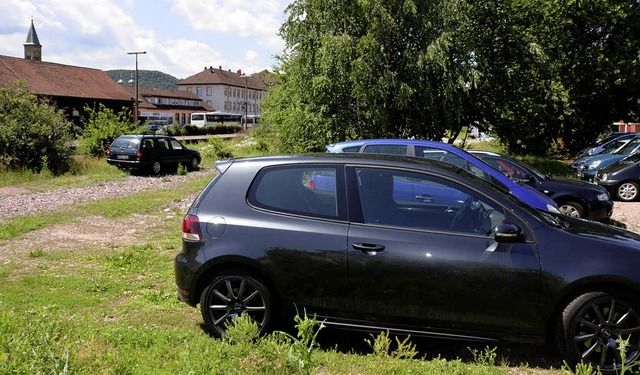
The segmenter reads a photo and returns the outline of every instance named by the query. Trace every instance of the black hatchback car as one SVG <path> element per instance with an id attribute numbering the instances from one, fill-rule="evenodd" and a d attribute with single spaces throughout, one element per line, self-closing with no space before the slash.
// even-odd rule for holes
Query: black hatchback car
<path id="1" fill-rule="evenodd" d="M 640 154 L 634 154 L 598 171 L 595 178 L 595 182 L 607 189 L 613 195 L 619 200 L 627 202 L 638 200 L 640 187 Z"/>
<path id="2" fill-rule="evenodd" d="M 480 150 L 469 150 L 470 153 L 479 158 L 499 171 L 518 181 L 525 183 L 546 195 L 556 202 L 561 213 L 574 217 L 602 221 L 608 221 L 612 213 L 614 204 L 607 190 L 595 184 L 580 180 L 546 176 L 532 167 L 511 157 L 488 151 Z"/>
<path id="3" fill-rule="evenodd" d="M 123 135 L 114 140 L 108 149 L 106 154 L 108 163 L 122 169 L 133 171 L 148 171 L 154 174 L 158 174 L 162 172 L 166 169 L 173 168 L 180 164 L 184 165 L 190 170 L 196 170 L 201 161 L 201 157 L 198 151 L 189 149 L 173 137 L 157 135 Z"/>
<path id="4" fill-rule="evenodd" d="M 225 323 L 247 314 L 258 324 L 261 333 L 273 329 L 297 309 L 315 315 L 328 327 L 448 338 L 537 342 L 557 342 L 563 357 L 572 363 L 587 361 L 612 374 L 620 367 L 618 348 L 622 339 L 630 341 L 626 355 L 629 364 L 640 358 L 640 236 L 616 227 L 536 210 L 471 174 L 452 165 L 425 159 L 359 154 L 326 154 L 222 160 L 214 164 L 219 172 L 194 201 L 183 221 L 181 251 L 174 259 L 178 298 L 195 307 L 199 303 L 206 330 L 218 337 L 225 333 Z"/>

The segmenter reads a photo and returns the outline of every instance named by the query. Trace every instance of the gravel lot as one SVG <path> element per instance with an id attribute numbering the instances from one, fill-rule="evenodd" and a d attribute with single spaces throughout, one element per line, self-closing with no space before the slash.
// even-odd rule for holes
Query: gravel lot
<path id="1" fill-rule="evenodd" d="M 158 177 L 136 176 L 129 176 L 123 179 L 101 183 L 80 188 L 71 188 L 35 193 L 22 188 L 0 188 L 0 220 L 12 217 L 32 214 L 37 212 L 54 211 L 63 205 L 81 203 L 104 198 L 119 198 L 137 193 L 147 189 L 154 188 L 166 189 L 175 187 L 191 179 L 208 175 L 213 175 L 213 170 L 203 170 L 183 175 L 173 175 Z M 612 220 L 626 224 L 629 230 L 640 233 L 640 202 L 615 202 Z M 176 204 L 181 210 L 186 211 L 191 202 L 196 197 L 190 197 Z"/>
<path id="2" fill-rule="evenodd" d="M 79 188 L 68 188 L 35 193 L 23 188 L 6 187 L 0 189 L 0 220 L 12 217 L 32 214 L 37 212 L 54 211 L 61 206 L 69 204 L 76 204 L 104 198 L 120 198 L 153 188 L 166 189 L 173 188 L 192 179 L 208 175 L 213 175 L 213 170 L 203 170 L 183 175 L 170 175 L 158 177 L 140 176 L 129 176 L 123 179 L 115 180 Z M 186 209 L 191 202 L 188 202 Z"/>

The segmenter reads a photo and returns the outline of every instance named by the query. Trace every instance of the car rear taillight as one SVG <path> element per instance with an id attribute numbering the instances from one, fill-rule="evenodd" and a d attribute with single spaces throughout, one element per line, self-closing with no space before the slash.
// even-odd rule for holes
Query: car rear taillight
<path id="1" fill-rule="evenodd" d="M 136 155 L 138 160 L 142 159 L 142 154 L 141 150 L 137 150 Z"/>
<path id="2" fill-rule="evenodd" d="M 196 242 L 200 241 L 202 237 L 202 233 L 200 227 L 200 223 L 198 217 L 194 215 L 186 215 L 183 220 L 182 231 L 182 240 L 189 242 Z"/>
<path id="3" fill-rule="evenodd" d="M 110 157 L 110 149 L 109 147 L 106 151 L 106 154 L 107 158 Z"/>

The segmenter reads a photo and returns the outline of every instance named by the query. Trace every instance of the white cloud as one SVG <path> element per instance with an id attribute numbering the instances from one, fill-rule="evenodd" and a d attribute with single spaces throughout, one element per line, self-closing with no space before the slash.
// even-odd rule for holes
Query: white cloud
<path id="1" fill-rule="evenodd" d="M 126 54 L 131 51 L 147 51 L 146 55 L 138 56 L 140 69 L 162 71 L 180 78 L 185 78 L 202 70 L 204 66 L 222 66 L 226 69 L 256 72 L 269 67 L 272 55 L 281 51 L 284 44 L 277 34 L 282 18 L 282 12 L 289 0 L 94 0 L 67 0 L 62 4 L 54 0 L 0 0 L 0 54 L 21 57 L 30 22 L 33 18 L 43 49 L 43 60 L 47 61 L 107 70 L 114 69 L 134 69 L 136 57 Z"/>
<path id="2" fill-rule="evenodd" d="M 174 0 L 173 9 L 186 17 L 194 29 L 207 30 L 244 36 L 257 36 L 263 38 L 268 38 L 276 34 L 281 24 L 283 4 L 287 2 L 280 0 L 215 0 L 211 1 L 189 0 Z"/>

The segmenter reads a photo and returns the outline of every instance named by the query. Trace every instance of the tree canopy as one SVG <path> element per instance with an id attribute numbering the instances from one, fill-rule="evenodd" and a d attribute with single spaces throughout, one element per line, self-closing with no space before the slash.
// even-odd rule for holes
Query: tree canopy
<path id="1" fill-rule="evenodd" d="M 455 138 L 464 127 L 472 125 L 495 132 L 512 152 L 542 155 L 559 147 L 577 148 L 592 140 L 615 120 L 630 118 L 638 109 L 639 87 L 637 83 L 640 34 L 640 13 L 637 0 L 443 0 L 295 0 L 286 10 L 288 17 L 280 31 L 287 47 L 277 66 L 278 84 L 269 93 L 264 103 L 263 123 L 267 131 L 277 135 L 277 151 L 297 152 L 322 150 L 325 144 L 348 139 L 392 137 L 430 139 Z"/>

